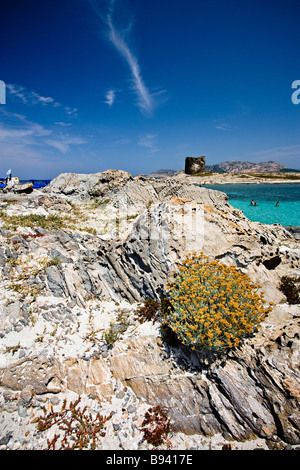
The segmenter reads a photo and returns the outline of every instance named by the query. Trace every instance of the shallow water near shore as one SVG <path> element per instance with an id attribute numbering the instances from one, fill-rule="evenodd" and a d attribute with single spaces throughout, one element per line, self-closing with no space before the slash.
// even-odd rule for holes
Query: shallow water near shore
<path id="1" fill-rule="evenodd" d="M 225 192 L 229 198 L 228 202 L 234 207 L 242 211 L 247 218 L 253 221 L 269 224 L 279 223 L 284 226 L 292 225 L 296 226 L 300 226 L 300 184 L 282 184 L 231 184 L 205 185 L 206 188 L 214 189 L 220 191 Z M 252 198 L 257 206 L 250 205 Z M 280 203 L 276 206 L 277 201 Z"/>

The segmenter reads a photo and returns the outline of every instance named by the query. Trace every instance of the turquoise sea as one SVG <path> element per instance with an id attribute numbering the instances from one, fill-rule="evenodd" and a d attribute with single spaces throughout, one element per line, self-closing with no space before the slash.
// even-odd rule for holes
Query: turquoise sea
<path id="1" fill-rule="evenodd" d="M 228 202 L 234 207 L 243 211 L 244 215 L 250 220 L 268 224 L 279 223 L 284 226 L 293 225 L 300 226 L 300 183 L 284 184 L 285 183 L 275 184 L 233 184 L 205 185 L 205 187 L 225 192 L 229 198 Z M 257 206 L 251 206 L 250 203 L 252 199 L 257 203 Z M 280 204 L 276 207 L 277 200 Z"/>

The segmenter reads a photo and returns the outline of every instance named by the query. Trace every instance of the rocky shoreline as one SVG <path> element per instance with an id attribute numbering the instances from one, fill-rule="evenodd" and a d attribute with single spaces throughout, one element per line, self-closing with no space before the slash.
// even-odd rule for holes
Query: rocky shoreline
<path id="1" fill-rule="evenodd" d="M 92 175 L 61 174 L 46 187 L 28 194 L 0 194 L 0 268 L 1 272 L 0 329 L 0 449 L 44 449 L 56 430 L 40 432 L 36 426 L 43 407 L 57 413 L 66 398 L 68 402 L 80 397 L 82 404 L 94 415 L 99 411 L 109 418 L 105 426 L 106 433 L 96 448 L 122 450 L 153 449 L 144 439 L 141 429 L 145 414 L 151 406 L 166 408 L 172 424 L 169 438 L 158 448 L 192 450 L 221 449 L 229 443 L 233 449 L 298 449 L 300 444 L 299 405 L 299 363 L 300 305 L 289 305 L 278 288 L 281 277 L 299 275 L 300 246 L 297 229 L 251 222 L 238 210 L 230 206 L 225 193 L 195 186 L 191 178 L 166 178 L 159 180 L 132 176 L 126 172 L 110 170 Z M 221 360 L 210 362 L 182 347 L 169 345 L 162 338 L 159 322 L 140 322 L 135 313 L 147 297 L 158 299 L 165 294 L 165 287 L 178 262 L 188 253 L 200 250 L 211 257 L 236 266 L 264 289 L 266 301 L 275 303 L 274 309 L 255 334 Z"/>
<path id="2" fill-rule="evenodd" d="M 284 176 L 279 173 L 271 173 L 259 174 L 255 176 L 251 174 L 245 173 L 240 174 L 236 173 L 208 173 L 197 176 L 187 175 L 183 173 L 172 176 L 177 182 L 190 183 L 208 185 L 237 184 L 300 184 L 300 178 L 299 173 L 291 173 Z"/>

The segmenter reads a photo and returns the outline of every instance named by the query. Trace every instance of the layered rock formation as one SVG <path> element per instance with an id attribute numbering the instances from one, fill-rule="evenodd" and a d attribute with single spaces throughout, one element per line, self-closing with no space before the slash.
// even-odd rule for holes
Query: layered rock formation
<path id="1" fill-rule="evenodd" d="M 227 360 L 216 362 L 204 368 L 196 354 L 163 348 L 159 340 L 149 337 L 131 340 L 122 340 L 113 350 L 110 365 L 113 375 L 131 387 L 137 396 L 146 398 L 147 402 L 166 407 L 173 419 L 175 429 L 182 431 L 188 434 L 200 433 L 206 435 L 212 435 L 219 432 L 229 439 L 248 439 L 258 436 L 271 439 L 275 434 L 289 444 L 299 444 L 299 378 L 295 370 L 299 361 L 299 343 L 300 323 L 299 308 L 275 308 L 256 336 L 246 341 L 242 347 L 230 354 Z"/>
<path id="2" fill-rule="evenodd" d="M 127 173 L 110 171 L 95 175 L 61 175 L 42 191 L 15 200 L 12 206 L 8 200 L 2 202 L 6 216 L 2 221 L 0 259 L 2 299 L 0 305 L 1 348 L 0 353 L 0 403 L 3 422 L 7 423 L 7 413 L 16 413 L 24 419 L 32 412 L 35 417 L 44 398 L 58 404 L 71 393 L 107 402 L 115 412 L 114 426 L 106 445 L 130 449 L 129 440 L 123 436 L 121 423 L 127 420 L 134 432 L 130 435 L 138 447 L 141 437 L 136 426 L 147 406 L 160 405 L 167 408 L 172 421 L 174 449 L 181 446 L 179 438 L 184 432 L 196 448 L 202 448 L 201 439 L 216 436 L 240 442 L 251 439 L 261 439 L 271 447 L 297 446 L 300 442 L 299 428 L 299 306 L 289 306 L 278 287 L 281 276 L 298 273 L 300 253 L 299 245 L 290 233 L 278 224 L 272 226 L 251 222 L 230 206 L 224 193 L 170 180 L 158 181 L 133 178 Z M 139 324 L 134 313 L 140 302 L 148 297 L 157 298 L 166 294 L 166 284 L 177 264 L 188 252 L 202 251 L 211 257 L 236 266 L 263 287 L 266 299 L 278 305 L 255 334 L 221 360 L 208 361 L 185 348 L 169 346 L 161 340 L 159 324 Z M 54 229 L 20 226 L 15 232 L 7 226 L 9 217 L 24 214 L 48 218 L 56 215 L 67 219 L 74 213 L 78 227 Z M 116 340 L 110 346 L 104 333 L 109 327 Z M 84 225 L 97 227 L 96 235 L 80 230 Z M 32 441 L 36 442 L 33 426 L 27 428 Z M 16 431 L 10 426 L 12 437 Z"/>
<path id="3" fill-rule="evenodd" d="M 31 194 L 33 191 L 33 184 L 31 183 L 25 183 L 23 184 L 16 184 L 12 186 L 7 186 L 3 188 L 0 188 L 0 192 L 5 194 L 9 193 L 18 194 L 23 194 L 23 193 L 27 194 Z"/>
<path id="4" fill-rule="evenodd" d="M 50 184 L 43 189 L 45 193 L 60 194 L 68 196 L 79 196 L 80 198 L 97 197 L 101 196 L 108 190 L 114 187 L 118 187 L 125 184 L 129 180 L 133 179 L 129 173 L 121 170 L 109 170 L 94 174 L 85 174 L 63 173 L 49 183 Z"/>

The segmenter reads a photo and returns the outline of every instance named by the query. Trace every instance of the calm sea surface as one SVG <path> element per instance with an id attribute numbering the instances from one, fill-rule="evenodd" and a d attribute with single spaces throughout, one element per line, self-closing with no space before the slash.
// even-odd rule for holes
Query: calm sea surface
<path id="1" fill-rule="evenodd" d="M 232 184 L 210 185 L 205 185 L 205 187 L 225 192 L 229 198 L 228 202 L 234 207 L 243 211 L 244 215 L 250 220 L 268 224 L 279 223 L 284 226 L 291 225 L 295 225 L 300 226 L 300 183 L 288 184 L 280 183 L 282 184 Z M 250 205 L 252 198 L 258 204 L 256 207 Z M 280 204 L 276 207 L 277 200 Z"/>
<path id="2" fill-rule="evenodd" d="M 20 180 L 21 185 L 22 184 L 25 183 L 33 183 L 33 187 L 34 189 L 38 189 L 44 187 L 49 184 L 51 180 L 39 180 L 33 179 L 31 180 Z M 4 187 L 7 186 L 3 183 L 0 183 L 0 187 Z M 1 178 L 2 181 L 6 180 L 4 179 L 6 178 Z"/>
<path id="3" fill-rule="evenodd" d="M 44 187 L 49 184 L 51 180 L 37 180 L 34 179 L 30 180 L 23 180 L 19 182 L 22 183 L 29 183 L 29 182 L 33 183 L 33 187 L 34 189 L 38 189 Z"/>

